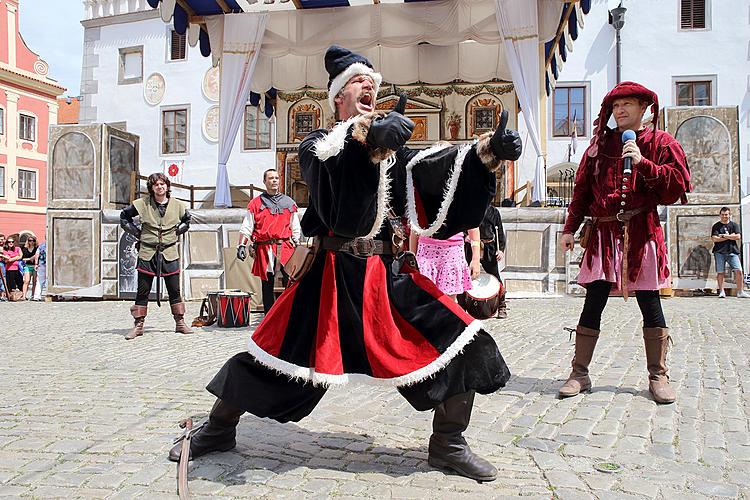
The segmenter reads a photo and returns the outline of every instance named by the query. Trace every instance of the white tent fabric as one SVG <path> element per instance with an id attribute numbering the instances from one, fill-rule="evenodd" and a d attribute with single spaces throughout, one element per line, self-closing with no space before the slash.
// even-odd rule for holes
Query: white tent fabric
<path id="1" fill-rule="evenodd" d="M 342 8 L 298 10 L 218 15 L 205 18 L 215 64 L 222 58 L 220 130 L 220 153 L 215 206 L 231 206 L 226 163 L 242 118 L 245 103 L 250 89 L 262 95 L 270 88 L 289 91 L 305 87 L 326 88 L 328 77 L 323 64 L 323 54 L 330 45 L 339 44 L 366 55 L 388 83 L 405 84 L 417 82 L 440 84 L 459 79 L 469 82 L 482 82 L 497 78 L 513 81 L 522 108 L 525 122 L 536 158 L 533 200 L 542 202 L 546 197 L 546 182 L 539 130 L 539 97 L 540 43 L 555 37 L 564 0 L 444 0 L 432 2 L 383 3 Z"/>
<path id="2" fill-rule="evenodd" d="M 538 125 L 540 121 L 539 108 L 539 96 L 540 44 L 538 21 L 538 3 L 525 0 L 495 0 L 497 24 L 505 49 L 506 58 L 532 146 L 536 155 L 536 160 L 532 200 L 542 202 L 546 201 L 546 175 Z"/>
<path id="3" fill-rule="evenodd" d="M 460 79 L 470 82 L 480 82 L 498 78 L 510 80 L 512 75 L 505 57 L 496 19 L 495 0 L 446 0 L 433 2 L 383 3 L 342 8 L 275 11 L 270 14 L 251 90 L 262 94 L 270 88 L 289 91 L 304 87 L 325 88 L 328 80 L 322 61 L 326 49 L 332 44 L 339 44 L 367 56 L 388 83 L 405 84 L 417 81 L 440 84 Z M 544 41 L 554 36 L 559 22 L 562 0 L 538 0 L 543 14 L 537 26 L 540 39 Z M 212 52 L 222 54 L 221 36 L 213 35 L 209 24 Z M 537 2 L 525 0 L 520 4 Z"/>
<path id="4" fill-rule="evenodd" d="M 209 28 L 215 35 L 222 31 L 223 48 L 221 59 L 219 137 L 219 154 L 214 207 L 231 207 L 232 205 L 228 175 L 226 166 L 243 116 L 261 46 L 269 16 L 269 13 L 246 13 L 211 17 L 206 21 Z"/>

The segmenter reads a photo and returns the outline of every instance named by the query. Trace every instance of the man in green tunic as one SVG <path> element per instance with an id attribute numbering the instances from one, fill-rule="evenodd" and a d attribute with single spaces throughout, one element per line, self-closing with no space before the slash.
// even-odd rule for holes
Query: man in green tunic
<path id="1" fill-rule="evenodd" d="M 171 197 L 170 181 L 164 174 L 156 173 L 149 176 L 147 183 L 148 195 L 137 200 L 120 213 L 121 227 L 127 232 L 139 239 L 139 248 L 137 265 L 138 277 L 137 293 L 135 303 L 130 309 L 134 320 L 134 328 L 124 338 L 130 340 L 142 335 L 148 307 L 148 297 L 155 277 L 157 280 L 157 305 L 160 305 L 160 278 L 164 278 L 175 323 L 175 332 L 188 334 L 193 332 L 184 321 L 185 307 L 181 297 L 179 283 L 180 265 L 177 247 L 179 236 L 189 229 L 190 215 L 183 202 Z M 141 228 L 137 227 L 133 221 L 134 216 L 140 216 Z"/>

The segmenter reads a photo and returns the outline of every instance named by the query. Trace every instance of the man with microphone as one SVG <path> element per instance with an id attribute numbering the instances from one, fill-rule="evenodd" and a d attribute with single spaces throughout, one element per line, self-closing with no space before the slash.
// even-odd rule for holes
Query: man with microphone
<path id="1" fill-rule="evenodd" d="M 599 335 L 601 316 L 611 290 L 620 291 L 625 299 L 634 293 L 643 317 L 643 335 L 646 353 L 650 392 L 657 403 L 673 403 L 676 397 L 667 375 L 666 358 L 670 337 L 660 302 L 659 289 L 670 286 L 670 268 L 667 249 L 656 206 L 688 201 L 685 194 L 690 190 L 690 174 L 683 149 L 673 137 L 657 128 L 659 113 L 658 98 L 654 92 L 635 82 L 621 82 L 604 97 L 598 118 L 594 123 L 593 137 L 577 171 L 574 191 L 561 241 L 564 252 L 574 248 L 574 235 L 586 216 L 591 217 L 584 227 L 581 241 L 586 246 L 577 282 L 586 288 L 586 298 L 576 331 L 575 352 L 569 377 L 559 391 L 560 398 L 574 396 L 592 387 L 588 370 Z M 654 114 L 648 127 L 643 126 L 643 116 L 650 105 Z M 612 115 L 617 127 L 613 130 L 606 125 Z"/>

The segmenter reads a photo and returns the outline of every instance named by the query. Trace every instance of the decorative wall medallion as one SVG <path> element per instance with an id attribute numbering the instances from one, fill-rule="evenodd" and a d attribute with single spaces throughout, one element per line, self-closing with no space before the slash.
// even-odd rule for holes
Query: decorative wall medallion
<path id="1" fill-rule="evenodd" d="M 219 67 L 213 67 L 205 72 L 202 84 L 202 90 L 204 95 L 209 101 L 219 102 L 220 84 L 220 72 Z"/>
<path id="2" fill-rule="evenodd" d="M 45 76 L 48 74 L 49 68 L 47 63 L 41 60 L 38 60 L 34 62 L 33 68 L 36 73 L 40 75 Z"/>
<path id="3" fill-rule="evenodd" d="M 144 97 L 147 103 L 152 106 L 157 105 L 161 102 L 165 94 L 166 84 L 164 77 L 159 73 L 152 73 L 147 79 L 144 85 Z"/>
<path id="4" fill-rule="evenodd" d="M 208 109 L 203 119 L 202 126 L 202 131 L 205 138 L 212 142 L 218 142 L 219 124 L 219 106 L 215 105 Z"/>

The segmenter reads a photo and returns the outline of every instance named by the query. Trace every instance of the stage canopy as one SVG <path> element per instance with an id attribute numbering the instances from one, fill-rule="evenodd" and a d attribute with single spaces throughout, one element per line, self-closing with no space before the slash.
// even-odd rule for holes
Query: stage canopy
<path id="1" fill-rule="evenodd" d="M 543 81 L 549 94 L 590 7 L 590 0 L 565 1 L 561 0 L 293 0 L 289 1 L 265 0 L 261 3 L 254 0 L 147 0 L 151 6 L 159 9 L 165 22 L 172 20 L 177 31 L 188 34 L 188 41 L 217 64 L 221 59 L 220 148 L 215 205 L 229 207 L 229 187 L 225 165 L 241 120 L 241 113 L 248 98 L 273 95 L 276 90 L 291 91 L 306 87 L 326 88 L 328 78 L 323 65 L 323 54 L 330 45 L 339 44 L 367 56 L 388 84 L 403 84 L 417 82 L 441 84 L 453 81 L 480 82 L 498 79 L 512 81 L 522 109 L 528 137 L 525 155 L 535 162 L 534 201 L 543 201 L 546 193 L 546 177 L 538 127 L 540 87 Z"/>

